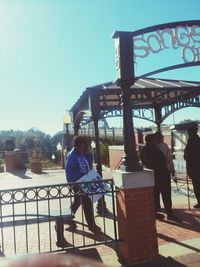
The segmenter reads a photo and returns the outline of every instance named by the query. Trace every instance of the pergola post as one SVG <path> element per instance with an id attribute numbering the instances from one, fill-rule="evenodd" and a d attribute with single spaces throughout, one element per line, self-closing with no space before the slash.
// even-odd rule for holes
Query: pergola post
<path id="1" fill-rule="evenodd" d="M 155 121 L 157 126 L 157 130 L 160 134 L 161 132 L 161 123 L 162 119 L 161 106 L 160 104 L 156 103 L 154 108 L 155 112 Z"/>
<path id="2" fill-rule="evenodd" d="M 74 136 L 77 136 L 80 128 L 80 124 L 78 123 L 77 122 L 77 117 L 78 111 L 76 110 L 73 111 L 73 115 L 74 129 Z"/>
<path id="3" fill-rule="evenodd" d="M 98 173 L 102 176 L 102 170 L 101 161 L 100 148 L 99 131 L 98 126 L 100 110 L 99 103 L 99 95 L 97 94 L 92 94 L 90 97 L 91 111 L 92 115 L 92 119 L 94 123 L 95 138 L 96 148 L 96 164 L 97 162 L 96 168 Z"/>
<path id="4" fill-rule="evenodd" d="M 117 34 L 115 33 L 113 37 L 116 38 L 116 60 L 118 80 L 117 81 L 119 86 L 121 87 L 122 93 L 121 97 L 122 97 L 123 121 L 124 145 L 124 152 L 125 154 L 123 159 L 121 168 L 126 171 L 135 171 L 139 170 L 139 163 L 136 148 L 134 129 L 133 122 L 132 109 L 130 95 L 130 88 L 132 84 L 134 84 L 134 72 L 133 49 L 133 42 L 132 35 L 128 32 L 117 32 Z"/>
<path id="5" fill-rule="evenodd" d="M 153 192 L 154 182 L 154 174 L 150 171 L 142 171 L 139 167 L 139 162 L 136 150 L 135 136 L 133 123 L 132 108 L 130 94 L 130 87 L 135 81 L 134 73 L 133 50 L 133 38 L 130 32 L 118 32 L 114 34 L 114 38 L 116 38 L 116 58 L 118 77 L 118 84 L 121 88 L 122 94 L 123 122 L 124 140 L 124 149 L 125 155 L 122 168 L 113 172 L 113 177 L 116 186 L 119 189 L 116 197 L 118 222 L 118 231 L 120 240 L 122 240 L 119 244 L 119 253 L 128 265 L 152 261 L 158 259 L 158 247 L 155 223 L 155 212 Z"/>
<path id="6" fill-rule="evenodd" d="M 130 100 L 130 85 L 125 82 L 121 82 L 122 94 L 122 98 L 123 118 L 123 124 L 124 144 L 124 156 L 122 162 L 121 169 L 127 171 L 135 171 L 139 169 L 139 165 L 138 158 L 136 150 L 135 136 L 134 129 L 132 114 L 132 108 Z"/>

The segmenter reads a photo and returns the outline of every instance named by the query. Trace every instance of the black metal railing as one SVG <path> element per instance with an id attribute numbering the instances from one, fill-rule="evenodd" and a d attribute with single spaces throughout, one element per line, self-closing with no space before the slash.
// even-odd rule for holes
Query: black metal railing
<path id="1" fill-rule="evenodd" d="M 10 190 L 4 190 L 0 191 L 0 224 L 1 252 L 7 256 L 28 254 L 46 252 L 50 252 L 89 246 L 95 246 L 101 244 L 109 243 L 117 240 L 117 229 L 116 224 L 114 187 L 111 179 L 80 183 L 60 184 L 36 187 L 19 188 Z M 105 216 L 95 216 L 96 223 L 101 229 L 101 231 L 95 231 L 91 232 L 86 224 L 82 204 L 75 214 L 75 220 L 70 208 L 73 198 L 78 194 L 80 196 L 86 195 L 90 197 L 92 202 L 98 196 L 104 196 L 108 208 L 110 212 L 108 219 L 105 211 Z M 57 243 L 60 236 L 65 238 L 66 242 L 63 246 Z M 79 190 L 73 191 L 74 186 L 78 186 Z M 83 187 L 87 187 L 87 193 L 84 192 Z M 95 204 L 94 202 L 93 211 L 95 215 Z M 98 191 L 93 189 L 98 187 Z M 75 225 L 77 227 L 71 227 Z"/>

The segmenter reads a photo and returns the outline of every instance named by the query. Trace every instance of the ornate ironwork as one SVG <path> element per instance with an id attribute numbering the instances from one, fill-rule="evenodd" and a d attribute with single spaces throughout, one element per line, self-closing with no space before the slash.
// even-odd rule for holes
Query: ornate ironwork
<path id="1" fill-rule="evenodd" d="M 155 123 L 155 113 L 153 108 L 146 108 L 142 109 L 136 108 L 137 109 L 133 109 L 133 117 L 136 118 L 142 119 Z"/>
<path id="2" fill-rule="evenodd" d="M 122 102 L 121 95 L 121 91 L 118 90 L 118 93 L 116 90 L 112 90 L 114 91 L 110 93 L 111 94 L 105 92 L 105 93 L 100 96 L 100 105 L 102 109 L 107 109 L 108 107 L 111 108 L 114 106 L 118 106 L 120 107 Z"/>
<path id="3" fill-rule="evenodd" d="M 140 34 L 135 33 L 137 32 L 132 33 L 133 37 L 134 56 L 143 58 L 149 55 L 149 53 L 158 53 L 164 50 L 169 48 L 169 47 L 166 41 L 166 34 L 170 35 L 169 41 L 171 45 L 175 50 L 179 47 L 182 47 L 181 56 L 185 63 L 191 62 L 195 62 L 200 60 L 199 46 L 199 41 L 195 38 L 199 37 L 200 21 L 188 21 L 186 22 L 179 22 L 172 24 L 167 24 L 157 25 L 151 28 L 147 31 L 146 29 L 141 30 Z M 187 50 L 192 54 L 192 60 L 187 59 Z M 156 46 L 152 47 L 152 43 L 156 43 Z M 137 49 L 140 53 L 137 55 Z M 155 33 L 147 35 L 151 32 Z M 135 37 L 139 35 L 141 37 Z M 141 50 L 143 52 L 141 55 Z"/>
<path id="4" fill-rule="evenodd" d="M 106 179 L 97 181 L 77 183 L 50 185 L 46 186 L 22 188 L 3 190 L 0 191 L 0 218 L 1 252 L 8 256 L 17 255 L 64 250 L 69 249 L 108 243 L 117 240 L 115 210 L 113 181 L 110 179 Z M 111 237 L 106 226 L 105 219 L 103 217 L 103 227 L 102 232 L 103 238 L 97 241 L 95 231 L 94 234 L 94 239 L 87 240 L 87 245 L 86 242 L 86 226 L 84 223 L 83 211 L 78 214 L 79 221 L 73 221 L 81 226 L 78 231 L 80 236 L 81 231 L 83 235 L 82 242 L 80 238 L 75 238 L 76 234 L 76 229 L 64 233 L 63 222 L 68 224 L 74 217 L 70 209 L 66 208 L 71 206 L 72 200 L 76 195 L 83 196 L 87 194 L 92 200 L 98 193 L 103 195 L 108 194 L 111 198 L 110 207 L 109 207 L 113 215 L 113 222 L 114 236 Z M 65 234 L 66 236 L 67 243 L 59 249 L 56 245 L 56 235 L 58 239 Z M 94 192 L 93 189 L 98 183 L 99 191 Z M 86 193 L 82 190 L 83 186 L 87 186 L 88 192 Z M 76 191 L 73 190 L 74 186 L 79 189 Z M 107 184 L 106 188 L 102 185 Z"/>
<path id="5" fill-rule="evenodd" d="M 128 81 L 129 85 L 128 88 L 130 95 L 130 100 L 132 108 L 132 116 L 136 118 L 148 120 L 158 125 L 174 112 L 182 108 L 189 107 L 199 107 L 200 83 L 197 82 L 153 79 L 145 79 L 144 77 L 162 72 L 185 67 L 200 66 L 200 57 L 199 40 L 200 34 L 199 30 L 200 26 L 200 20 L 191 20 L 189 21 L 181 21 L 157 25 L 145 28 L 132 32 L 115 32 L 113 36 L 116 40 L 116 61 L 122 60 L 119 56 L 122 46 L 130 52 L 126 55 L 130 58 L 130 62 L 123 60 L 124 67 L 121 73 L 126 76 L 127 71 L 133 79 L 122 79 L 117 83 L 110 82 L 88 88 L 86 90 L 73 108 L 76 114 L 81 110 L 86 109 L 90 109 L 91 99 L 92 95 L 98 98 L 100 110 L 100 119 L 106 119 L 112 117 L 123 117 L 122 106 L 122 99 L 123 87 Z M 135 57 L 144 57 L 151 53 L 158 53 L 168 48 L 168 43 L 173 48 L 182 48 L 182 58 L 185 63 L 170 66 L 158 69 L 142 75 L 139 77 L 134 77 L 134 68 L 132 71 L 131 63 L 134 64 L 133 59 L 135 51 Z M 91 117 L 86 119 L 80 116 L 79 124 L 83 126 L 90 122 L 92 119 Z M 187 52 L 190 52 L 192 56 L 189 60 L 187 57 Z M 156 42 L 157 46 L 155 49 L 152 44 Z M 166 35 L 169 41 L 166 45 Z M 117 65 L 119 71 L 121 65 Z M 132 43 L 127 46 L 127 42 Z"/>
<path id="6" fill-rule="evenodd" d="M 167 105 L 163 107 L 162 108 L 162 122 L 168 117 L 175 112 L 181 109 L 188 107 L 200 107 L 200 95 L 199 95 L 192 98 L 188 99 L 184 102 L 180 101 Z"/>
<path id="7" fill-rule="evenodd" d="M 130 35 L 132 38 L 133 46 L 133 53 L 128 56 L 132 56 L 136 59 L 137 58 L 143 58 L 147 57 L 151 53 L 156 54 L 164 50 L 169 48 L 169 43 L 173 49 L 177 49 L 179 46 L 181 49 L 181 57 L 184 63 L 171 66 L 165 68 L 161 68 L 149 73 L 144 74 L 139 77 L 144 77 L 165 71 L 194 65 L 195 62 L 197 66 L 200 59 L 199 41 L 198 39 L 200 35 L 199 33 L 200 25 L 200 20 L 192 20 L 188 21 L 182 21 L 157 25 L 145 28 L 132 32 L 126 32 L 116 31 L 113 36 L 116 40 L 116 49 L 117 53 L 116 57 L 117 73 L 120 68 L 119 62 L 120 58 L 118 54 L 120 53 L 120 49 L 119 45 L 117 41 L 119 38 L 122 42 L 123 39 L 130 40 Z M 133 62 L 131 63 L 134 64 L 133 59 L 129 59 Z M 134 74 L 132 79 L 135 79 Z"/>
<path id="8" fill-rule="evenodd" d="M 168 87 L 145 89 L 130 89 L 131 93 L 131 102 L 133 110 L 132 114 L 133 118 L 137 118 L 146 120 L 151 122 L 156 123 L 155 116 L 155 112 L 153 103 L 161 103 L 162 114 L 161 123 L 170 115 L 174 112 L 182 108 L 189 107 L 199 107 L 199 96 L 200 90 L 198 85 L 196 84 L 192 87 L 190 86 L 190 82 L 188 82 L 188 87 L 180 87 L 179 85 Z M 122 117 L 123 115 L 121 106 L 120 93 L 120 89 L 116 90 L 113 90 L 112 100 L 107 103 L 106 102 L 108 99 L 108 95 L 106 95 L 106 90 L 100 97 L 100 101 L 106 106 L 102 106 L 100 112 L 100 120 L 115 117 Z M 79 126 L 81 127 L 86 125 L 92 121 L 92 117 L 85 115 L 85 112 L 79 112 L 80 115 L 79 120 Z M 109 105 L 113 99 L 113 104 Z M 171 83 L 167 81 L 168 85 Z"/>
<path id="9" fill-rule="evenodd" d="M 133 118 L 137 118 L 147 120 L 154 123 L 155 122 L 154 117 L 155 119 L 154 110 L 153 108 L 133 108 L 132 114 L 133 116 Z M 121 117 L 123 117 L 123 111 L 120 109 L 116 110 L 105 110 L 101 112 L 101 116 L 104 118 Z"/>
<path id="10" fill-rule="evenodd" d="M 106 110 L 101 110 L 101 117 L 106 118 L 118 117 L 122 117 L 123 115 L 122 109 L 110 109 L 108 110 L 104 109 Z"/>

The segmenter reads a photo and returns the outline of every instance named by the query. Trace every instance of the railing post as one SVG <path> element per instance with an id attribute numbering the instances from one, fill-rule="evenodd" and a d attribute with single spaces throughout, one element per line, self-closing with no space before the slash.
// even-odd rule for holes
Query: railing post
<path id="1" fill-rule="evenodd" d="M 115 131 L 113 126 L 112 128 L 112 142 L 113 146 L 115 142 Z"/>
<path id="2" fill-rule="evenodd" d="M 156 103 L 154 107 L 155 113 L 155 121 L 157 126 L 157 130 L 160 134 L 161 132 L 161 123 L 162 119 L 161 106 L 160 104 Z"/>

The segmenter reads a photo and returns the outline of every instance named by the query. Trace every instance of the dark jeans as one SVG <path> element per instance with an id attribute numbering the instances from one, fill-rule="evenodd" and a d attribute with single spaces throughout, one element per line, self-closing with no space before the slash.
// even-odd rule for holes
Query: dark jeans
<path id="1" fill-rule="evenodd" d="M 59 242 L 65 239 L 64 236 L 64 228 L 63 221 L 61 220 L 56 220 L 55 227 L 57 239 L 58 243 Z"/>
<path id="2" fill-rule="evenodd" d="M 160 206 L 160 195 L 161 193 L 163 203 L 167 214 L 169 214 L 172 212 L 172 208 L 171 191 L 171 185 L 170 172 L 166 170 L 167 171 L 155 171 L 155 180 L 154 195 L 155 207 L 156 211 L 159 210 Z"/>
<path id="3" fill-rule="evenodd" d="M 85 194 L 83 194 L 83 192 L 79 186 L 73 186 L 72 190 L 73 190 L 75 194 L 74 199 L 71 205 L 71 211 L 75 214 L 78 209 L 82 203 L 86 221 L 89 227 L 93 228 L 95 225 L 95 223 L 93 211 L 93 205 L 91 199 Z M 64 228 L 63 221 L 59 219 L 60 220 L 56 220 L 56 224 L 55 227 L 57 236 L 57 240 L 58 242 L 64 240 Z M 77 193 L 80 191 L 80 194 Z"/>
<path id="4" fill-rule="evenodd" d="M 71 205 L 71 209 L 74 214 L 76 213 L 76 212 L 80 206 L 82 204 L 86 221 L 89 227 L 94 227 L 95 223 L 94 217 L 93 206 L 91 199 L 85 194 L 80 190 L 82 189 L 77 186 L 73 186 L 73 190 L 75 194 L 74 197 L 74 199 Z M 80 194 L 78 193 L 79 191 L 80 193 Z"/>
<path id="5" fill-rule="evenodd" d="M 97 205 L 97 210 L 102 211 L 104 211 L 105 213 L 106 205 L 105 199 L 104 195 L 98 200 Z"/>
<path id="6" fill-rule="evenodd" d="M 198 203 L 200 204 L 200 174 L 198 173 L 199 174 L 195 173 L 192 173 L 188 176 L 191 178 L 193 186 L 194 192 L 196 198 Z"/>

